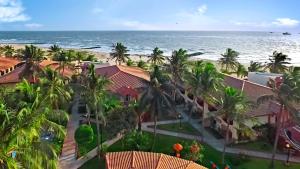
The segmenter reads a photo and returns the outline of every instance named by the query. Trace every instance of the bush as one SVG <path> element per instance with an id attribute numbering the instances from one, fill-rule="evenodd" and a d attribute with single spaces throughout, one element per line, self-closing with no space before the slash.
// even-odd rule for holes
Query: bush
<path id="1" fill-rule="evenodd" d="M 126 150 L 145 151 L 149 151 L 151 148 L 150 142 L 150 138 L 149 135 L 144 134 L 141 132 L 136 131 L 138 130 L 133 130 L 133 131 L 126 135 L 124 139 L 124 149 Z"/>
<path id="2" fill-rule="evenodd" d="M 93 130 L 91 126 L 87 125 L 83 124 L 85 125 L 82 125 L 76 129 L 75 133 L 75 137 L 76 143 L 80 145 L 84 144 L 88 144 L 92 142 L 93 140 L 94 134 Z"/>

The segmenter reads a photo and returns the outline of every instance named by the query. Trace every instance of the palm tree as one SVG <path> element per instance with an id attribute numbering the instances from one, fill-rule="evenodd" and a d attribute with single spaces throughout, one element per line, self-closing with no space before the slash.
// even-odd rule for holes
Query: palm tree
<path id="1" fill-rule="evenodd" d="M 187 72 L 185 76 L 185 80 L 187 85 L 187 92 L 188 92 L 194 95 L 193 105 L 194 103 L 198 108 L 199 106 L 197 102 L 197 98 L 199 97 L 204 100 L 203 101 L 203 105 L 202 124 L 202 133 L 204 130 L 204 121 L 207 116 L 208 107 L 208 103 L 210 103 L 214 102 L 214 96 L 212 95 L 222 87 L 222 77 L 217 71 L 214 65 L 210 63 L 206 63 L 198 62 L 198 64 L 195 64 L 192 68 L 192 70 Z"/>
<path id="2" fill-rule="evenodd" d="M 237 76 L 237 77 L 242 78 L 247 76 L 248 74 L 247 70 L 246 69 L 242 64 L 238 63 L 236 67 L 236 71 L 235 72 Z"/>
<path id="3" fill-rule="evenodd" d="M 146 71 L 147 67 L 147 63 L 142 60 L 141 60 L 137 62 L 137 66 L 142 69 L 145 69 Z"/>
<path id="4" fill-rule="evenodd" d="M 77 51 L 75 54 L 75 60 L 76 60 L 78 65 L 80 65 L 81 61 L 85 59 L 87 55 L 87 53 L 83 51 Z"/>
<path id="5" fill-rule="evenodd" d="M 263 63 L 251 61 L 249 67 L 248 68 L 248 72 L 261 72 L 264 66 L 261 64 Z"/>
<path id="6" fill-rule="evenodd" d="M 101 144 L 102 138 L 102 123 L 105 123 L 105 121 L 103 113 L 103 98 L 106 97 L 105 87 L 109 84 L 109 80 L 104 77 L 100 76 L 97 76 L 95 72 L 94 66 L 93 64 L 89 66 L 89 71 L 87 79 L 88 79 L 87 91 L 87 95 L 89 99 L 91 104 L 90 107 L 94 110 L 96 119 L 97 131 L 98 154 L 98 156 L 100 161 L 100 156 L 102 149 L 102 142 Z M 101 129 L 100 126 L 100 118 L 101 120 Z M 101 145 L 101 150 L 100 148 Z"/>
<path id="7" fill-rule="evenodd" d="M 150 59 L 147 61 L 155 65 L 162 64 L 165 59 L 163 55 L 163 51 L 162 51 L 157 47 L 155 47 L 151 55 L 150 54 Z"/>
<path id="8" fill-rule="evenodd" d="M 218 110 L 216 115 L 222 116 L 225 121 L 227 126 L 226 127 L 226 134 L 224 142 L 222 160 L 222 164 L 225 164 L 225 158 L 226 146 L 228 143 L 229 139 L 229 135 L 230 123 L 233 122 L 237 127 L 244 126 L 244 122 L 250 118 L 246 113 L 252 104 L 248 101 L 247 100 L 243 93 L 231 87 L 226 87 L 223 95 L 219 102 L 220 109 Z"/>
<path id="9" fill-rule="evenodd" d="M 23 57 L 24 49 L 20 48 L 21 49 L 17 49 L 16 48 L 15 53 L 13 57 L 20 59 Z"/>
<path id="10" fill-rule="evenodd" d="M 50 45 L 48 52 L 49 56 L 53 56 L 51 57 L 54 58 L 59 54 L 60 51 L 61 53 L 62 49 L 59 45 L 55 44 L 51 46 Z"/>
<path id="11" fill-rule="evenodd" d="M 13 46 L 9 45 L 6 45 L 2 47 L 2 51 L 3 51 L 5 57 L 13 57 L 14 55 L 15 50 Z"/>
<path id="12" fill-rule="evenodd" d="M 112 53 L 110 53 L 111 58 L 115 60 L 116 64 L 122 65 L 121 64 L 126 62 L 127 59 L 129 59 L 129 54 L 126 53 L 130 50 L 127 50 L 127 46 L 126 48 L 122 43 L 117 43 L 113 45 L 113 48 Z"/>
<path id="13" fill-rule="evenodd" d="M 63 51 L 59 52 L 59 54 L 57 54 L 57 56 L 54 60 L 59 62 L 60 67 L 59 65 L 58 69 L 60 74 L 63 75 L 64 75 L 65 67 L 68 66 L 72 66 L 71 61 L 74 59 L 75 55 L 75 51 L 73 50 L 66 50 L 68 51 Z"/>
<path id="14" fill-rule="evenodd" d="M 135 64 L 135 62 L 133 60 L 129 59 L 126 61 L 126 65 L 129 66 L 134 66 Z"/>
<path id="15" fill-rule="evenodd" d="M 269 64 L 268 62 L 265 69 L 267 69 L 272 73 L 283 73 L 287 71 L 288 70 L 288 66 L 287 65 L 291 63 L 288 61 L 292 60 L 286 55 L 281 52 L 274 51 L 272 55 L 270 56 L 269 57 Z"/>
<path id="16" fill-rule="evenodd" d="M 183 49 L 179 49 L 178 51 L 173 51 L 172 56 L 169 58 L 167 58 L 169 62 L 168 68 L 167 68 L 169 73 L 170 71 L 171 75 L 171 80 L 175 87 L 175 88 L 178 87 L 179 84 L 183 82 L 182 77 L 185 71 L 186 71 L 187 59 L 188 58 L 187 51 Z M 173 98 L 175 102 L 176 96 L 176 90 L 174 88 L 173 94 Z"/>
<path id="17" fill-rule="evenodd" d="M 225 70 L 223 70 L 227 73 L 231 72 L 230 71 L 230 70 L 234 70 L 235 68 L 238 64 L 237 57 L 238 59 L 239 54 L 238 52 L 233 50 L 234 49 L 228 48 L 224 54 L 221 54 L 222 57 L 220 58 L 218 62 L 221 64 L 222 69 L 223 69 L 225 65 Z"/>
<path id="18" fill-rule="evenodd" d="M 150 85 L 146 87 L 140 97 L 139 102 L 141 107 L 143 107 L 146 112 L 150 113 L 153 118 L 154 116 L 154 138 L 152 146 L 152 150 L 154 148 L 155 144 L 156 133 L 157 123 L 158 117 L 159 117 L 165 113 L 170 112 L 170 110 L 174 110 L 173 105 L 172 107 L 173 103 L 171 96 L 168 94 L 167 89 L 169 86 L 165 84 L 160 84 L 156 78 L 151 78 Z"/>
<path id="19" fill-rule="evenodd" d="M 274 161 L 276 153 L 279 137 L 281 130 L 282 132 L 283 123 L 284 123 L 283 119 L 284 115 L 283 113 L 287 111 L 295 118 L 293 119 L 298 119 L 298 115 L 296 109 L 293 105 L 296 102 L 300 103 L 300 84 L 299 80 L 300 74 L 296 69 L 296 72 L 289 73 L 283 75 L 283 81 L 280 85 L 275 82 L 274 80 L 270 80 L 270 84 L 272 88 L 273 94 L 269 95 L 264 95 L 260 96 L 257 100 L 258 104 L 264 103 L 271 100 L 276 102 L 280 104 L 280 112 L 278 112 L 277 116 L 276 127 L 276 131 L 273 149 L 271 162 L 270 167 L 274 169 Z"/>
<path id="20" fill-rule="evenodd" d="M 28 46 L 26 44 L 25 49 L 23 52 L 23 60 L 25 60 L 25 62 L 26 66 L 24 70 L 20 75 L 22 77 L 34 76 L 33 77 L 33 81 L 35 84 L 36 80 L 36 75 L 38 71 L 40 71 L 39 63 L 43 60 L 45 59 L 44 56 L 44 50 L 43 52 L 40 48 L 36 48 L 38 47 L 32 45 Z"/>

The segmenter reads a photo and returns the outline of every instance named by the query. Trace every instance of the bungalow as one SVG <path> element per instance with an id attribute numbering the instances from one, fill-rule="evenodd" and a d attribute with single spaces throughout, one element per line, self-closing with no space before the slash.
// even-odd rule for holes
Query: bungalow
<path id="1" fill-rule="evenodd" d="M 132 100 L 138 99 L 137 98 L 142 88 L 146 86 L 150 80 L 150 76 L 148 72 L 147 72 L 142 69 L 136 67 L 132 67 L 120 65 L 113 65 L 111 66 L 105 66 L 101 67 L 101 66 L 95 69 L 96 74 L 99 75 L 107 77 L 111 82 L 111 83 L 108 87 L 108 91 L 116 95 L 120 98 L 120 100 L 126 104 Z"/>
<path id="2" fill-rule="evenodd" d="M 17 60 L 17 59 L 2 57 L 0 55 L 0 77 L 12 71 L 16 68 L 22 64 L 21 61 Z"/>

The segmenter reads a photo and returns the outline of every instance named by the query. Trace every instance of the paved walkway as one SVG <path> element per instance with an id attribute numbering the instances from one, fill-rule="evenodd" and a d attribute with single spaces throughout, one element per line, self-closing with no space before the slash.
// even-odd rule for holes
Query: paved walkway
<path id="1" fill-rule="evenodd" d="M 209 133 L 206 130 L 202 132 L 201 129 L 202 128 L 199 122 L 199 120 L 189 119 L 188 121 L 188 116 L 181 111 L 183 116 L 183 121 L 187 121 L 196 129 L 200 132 L 201 132 L 204 137 L 204 142 L 205 142 L 216 149 L 217 150 L 221 152 L 223 151 L 223 145 L 224 139 L 217 139 Z M 241 149 L 237 148 L 227 147 L 226 150 L 227 153 L 238 154 L 242 153 L 249 156 L 268 159 L 271 159 L 271 153 L 257 151 Z M 157 133 L 160 134 L 178 137 L 186 139 L 202 141 L 202 140 L 201 136 L 197 136 L 181 133 L 157 129 Z M 148 122 L 142 124 L 142 130 L 150 132 L 153 132 L 153 128 L 150 126 L 154 126 L 154 122 Z M 160 124 L 164 124 L 179 123 L 179 121 L 177 120 L 170 120 L 168 121 L 161 121 L 157 122 L 158 126 Z M 276 154 L 275 159 L 278 160 L 285 161 L 287 157 L 287 155 L 283 154 Z M 300 163 L 300 157 L 290 157 L 290 161 Z M 180 113 L 180 108 L 179 111 Z"/>
<path id="2" fill-rule="evenodd" d="M 65 138 L 62 150 L 62 153 L 59 159 L 59 165 L 61 169 L 70 169 L 69 165 L 76 161 L 76 143 L 74 138 L 75 130 L 78 128 L 79 124 L 80 115 L 78 113 L 78 102 L 79 98 L 76 96 L 75 96 L 70 118 L 67 125 L 67 134 Z"/>

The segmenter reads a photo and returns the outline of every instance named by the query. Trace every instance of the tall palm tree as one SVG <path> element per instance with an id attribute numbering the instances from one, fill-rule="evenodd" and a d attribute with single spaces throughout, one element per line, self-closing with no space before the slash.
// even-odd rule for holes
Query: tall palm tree
<path id="1" fill-rule="evenodd" d="M 96 119 L 97 131 L 98 154 L 99 160 L 101 159 L 100 154 L 102 150 L 102 142 L 101 144 L 102 136 L 102 124 L 106 122 L 105 121 L 103 113 L 103 98 L 106 97 L 105 87 L 109 84 L 109 80 L 104 77 L 96 75 L 94 66 L 93 64 L 89 66 L 89 71 L 87 79 L 88 79 L 87 91 L 87 95 L 89 99 L 91 104 L 90 107 L 94 110 Z M 100 125 L 100 120 L 102 121 Z M 101 145 L 101 150 L 100 148 Z"/>
<path id="2" fill-rule="evenodd" d="M 224 142 L 222 160 L 222 164 L 225 164 L 225 159 L 226 145 L 228 144 L 229 138 L 230 123 L 232 122 L 238 127 L 243 126 L 244 122 L 250 118 L 246 113 L 251 106 L 251 102 L 247 101 L 246 97 L 243 94 L 243 93 L 231 87 L 226 87 L 224 91 L 223 95 L 218 103 L 220 107 L 216 115 L 222 116 L 224 120 L 225 118 L 226 126 L 226 134 Z"/>
<path id="3" fill-rule="evenodd" d="M 272 100 L 280 104 L 280 112 L 278 112 L 277 116 L 276 127 L 276 131 L 273 149 L 271 162 L 270 167 L 274 169 L 274 163 L 278 142 L 280 133 L 282 130 L 283 125 L 284 121 L 283 119 L 284 115 L 284 112 L 288 111 L 294 118 L 294 119 L 298 119 L 298 115 L 296 109 L 294 106 L 295 102 L 299 103 L 300 101 L 300 85 L 299 78 L 300 73 L 294 72 L 293 73 L 285 74 L 283 76 L 283 81 L 280 85 L 275 82 L 274 80 L 270 80 L 270 84 L 272 88 L 273 94 L 269 95 L 263 95 L 259 97 L 257 101 L 259 104 Z"/>
<path id="4" fill-rule="evenodd" d="M 171 111 L 172 110 L 174 111 L 172 98 L 171 97 L 168 93 L 167 91 L 169 86 L 166 84 L 160 84 L 156 78 L 151 78 L 150 85 L 145 88 L 139 99 L 140 106 L 144 108 L 145 111 L 151 114 L 151 115 L 154 119 L 154 141 L 153 139 L 152 149 L 154 148 L 155 144 L 157 124 L 158 117 L 162 116 L 163 114 Z"/>
<path id="5" fill-rule="evenodd" d="M 188 56 L 187 51 L 183 49 L 181 49 L 173 51 L 172 56 L 169 58 L 167 58 L 169 62 L 168 66 L 167 68 L 171 75 L 171 80 L 175 87 L 175 88 L 182 83 L 182 77 L 184 73 L 186 70 Z M 176 92 L 174 88 L 173 94 L 173 98 L 175 102 L 176 96 Z"/>
<path id="6" fill-rule="evenodd" d="M 113 45 L 112 53 L 110 53 L 111 58 L 115 60 L 116 64 L 122 65 L 121 64 L 126 62 L 127 59 L 129 59 L 129 54 L 126 53 L 129 51 L 126 46 L 125 46 L 121 43 L 117 43 Z"/>
<path id="7" fill-rule="evenodd" d="M 63 75 L 65 70 L 66 66 L 74 66 L 71 63 L 71 62 L 75 57 L 75 51 L 73 50 L 66 50 L 68 51 L 63 51 L 59 52 L 54 60 L 54 61 L 58 61 L 59 63 L 59 65 L 58 70 L 61 75 Z"/>
<path id="8" fill-rule="evenodd" d="M 50 45 L 48 52 L 49 56 L 53 56 L 51 57 L 54 58 L 59 54 L 60 51 L 61 53 L 62 49 L 59 45 L 55 44 L 51 46 Z"/>
<path id="9" fill-rule="evenodd" d="M 248 72 L 261 72 L 264 66 L 261 64 L 263 63 L 251 61 L 249 67 L 248 68 Z"/>
<path id="10" fill-rule="evenodd" d="M 25 60 L 25 62 L 26 66 L 24 70 L 20 75 L 22 77 L 34 76 L 33 77 L 33 81 L 35 84 L 36 80 L 36 76 L 39 71 L 40 71 L 40 67 L 39 65 L 41 61 L 45 59 L 44 56 L 44 52 L 42 49 L 38 48 L 37 47 L 32 45 L 28 46 L 26 45 L 24 50 L 23 53 L 23 60 Z"/>
<path id="11" fill-rule="evenodd" d="M 195 96 L 192 104 L 196 104 L 198 108 L 199 106 L 197 102 L 197 98 L 199 97 L 204 100 L 203 101 L 203 105 L 202 124 L 202 133 L 204 130 L 204 125 L 205 119 L 207 116 L 208 107 L 208 103 L 212 103 L 215 99 L 213 95 L 215 93 L 222 88 L 222 78 L 221 74 L 217 71 L 214 65 L 210 63 L 201 63 L 199 64 L 195 64 L 192 68 L 192 70 L 187 72 L 185 78 L 187 86 L 187 91 Z"/>
<path id="12" fill-rule="evenodd" d="M 272 55 L 270 56 L 269 57 L 269 63 L 266 64 L 266 68 L 264 69 L 268 69 L 271 73 L 283 73 L 287 71 L 288 70 L 288 66 L 287 65 L 291 63 L 288 61 L 292 60 L 286 55 L 281 52 L 274 51 Z"/>
<path id="13" fill-rule="evenodd" d="M 163 55 L 163 51 L 161 50 L 157 47 L 155 47 L 151 55 L 150 54 L 150 59 L 147 61 L 155 65 L 159 65 L 162 64 L 165 59 L 165 57 Z"/>
<path id="14" fill-rule="evenodd" d="M 75 60 L 76 60 L 78 65 L 80 65 L 82 60 L 83 60 L 87 57 L 87 53 L 84 51 L 77 51 L 75 54 Z"/>
<path id="15" fill-rule="evenodd" d="M 221 54 L 222 57 L 220 58 L 218 62 L 221 64 L 222 69 L 223 69 L 225 65 L 225 72 L 228 73 L 232 70 L 236 69 L 235 68 L 238 64 L 237 57 L 238 59 L 239 54 L 238 52 L 230 48 L 228 48 L 224 54 Z"/>

